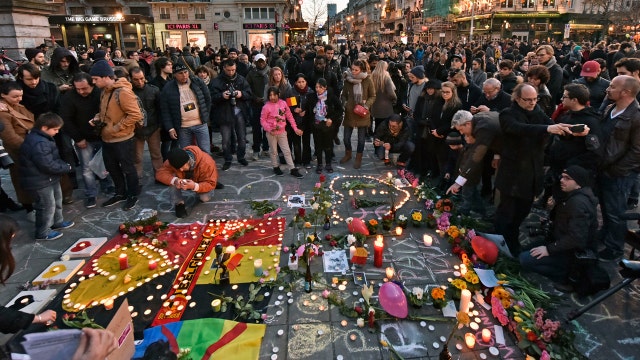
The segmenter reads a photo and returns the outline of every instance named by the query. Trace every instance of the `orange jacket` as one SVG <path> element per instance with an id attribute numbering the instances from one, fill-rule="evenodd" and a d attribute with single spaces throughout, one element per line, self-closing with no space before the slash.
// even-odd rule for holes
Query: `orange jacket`
<path id="1" fill-rule="evenodd" d="M 106 123 L 100 134 L 103 141 L 109 143 L 119 142 L 127 140 L 134 136 L 135 126 L 143 117 L 142 113 L 138 104 L 137 98 L 132 89 L 132 86 L 124 77 L 116 80 L 113 85 L 104 89 L 101 96 L 100 105 L 100 120 Z M 114 91 L 119 88 L 120 88 L 117 100 Z"/>
<path id="2" fill-rule="evenodd" d="M 215 161 L 211 157 L 210 155 L 204 152 L 197 146 L 188 146 L 183 149 L 192 153 L 195 158 L 195 163 L 193 169 L 192 168 L 193 174 L 191 179 L 198 184 L 196 193 L 207 193 L 216 188 L 218 175 Z M 174 168 L 168 160 L 164 162 L 162 167 L 156 171 L 156 179 L 162 183 L 171 186 L 176 179 L 185 179 L 185 174 L 184 172 Z"/>

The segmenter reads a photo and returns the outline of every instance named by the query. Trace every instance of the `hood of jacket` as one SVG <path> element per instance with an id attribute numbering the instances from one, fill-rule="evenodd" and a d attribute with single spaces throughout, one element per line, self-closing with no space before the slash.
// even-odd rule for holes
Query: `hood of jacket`
<path id="1" fill-rule="evenodd" d="M 73 73 L 79 70 L 79 65 L 77 60 L 69 50 L 64 47 L 57 47 L 53 52 L 51 59 L 50 68 L 55 71 L 60 70 L 58 69 L 61 59 L 67 57 L 69 62 L 69 72 Z"/>

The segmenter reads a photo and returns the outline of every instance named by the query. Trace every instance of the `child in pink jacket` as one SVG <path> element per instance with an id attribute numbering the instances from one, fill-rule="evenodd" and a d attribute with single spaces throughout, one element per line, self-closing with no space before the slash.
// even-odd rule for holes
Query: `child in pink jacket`
<path id="1" fill-rule="evenodd" d="M 279 166 L 278 146 L 279 146 L 285 158 L 287 165 L 291 168 L 290 173 L 293 177 L 302 178 L 303 176 L 294 165 L 291 154 L 288 142 L 286 128 L 287 120 L 298 136 L 302 135 L 303 131 L 298 129 L 296 123 L 286 102 L 279 98 L 279 89 L 271 86 L 268 90 L 268 98 L 269 102 L 265 103 L 262 109 L 260 121 L 262 126 L 266 133 L 270 151 L 270 155 L 274 173 L 278 176 L 282 176 L 283 173 Z"/>

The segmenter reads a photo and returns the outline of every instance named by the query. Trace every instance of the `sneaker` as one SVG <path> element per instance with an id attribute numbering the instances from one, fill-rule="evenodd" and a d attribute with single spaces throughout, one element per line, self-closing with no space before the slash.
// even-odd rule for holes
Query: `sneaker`
<path id="1" fill-rule="evenodd" d="M 248 166 L 248 161 L 245 159 L 239 159 L 238 161 L 241 165 L 246 166 Z"/>
<path id="2" fill-rule="evenodd" d="M 274 167 L 273 170 L 275 175 L 278 176 L 283 176 L 283 174 L 284 174 L 280 168 L 281 167 Z"/>
<path id="3" fill-rule="evenodd" d="M 66 196 L 68 197 L 64 197 L 62 201 L 62 204 L 67 205 L 72 204 L 74 201 L 72 196 Z"/>
<path id="4" fill-rule="evenodd" d="M 259 153 L 255 152 L 253 152 L 250 159 L 253 161 L 258 161 L 259 159 Z"/>
<path id="5" fill-rule="evenodd" d="M 126 211 L 131 209 L 137 204 L 138 200 L 137 196 L 132 196 L 127 198 L 125 203 L 122 208 L 122 209 Z"/>
<path id="6" fill-rule="evenodd" d="M 63 236 L 63 233 L 56 231 L 49 231 L 46 235 L 42 236 L 36 236 L 36 240 L 40 241 L 42 240 L 47 241 L 51 240 L 55 240 Z"/>
<path id="7" fill-rule="evenodd" d="M 184 203 L 180 203 L 175 205 L 175 213 L 176 217 L 181 218 L 187 217 L 188 215 L 186 208 Z"/>
<path id="8" fill-rule="evenodd" d="M 96 198 L 94 197 L 89 197 L 84 200 L 84 204 L 85 208 L 94 208 L 96 205 Z"/>
<path id="9" fill-rule="evenodd" d="M 224 185 L 222 183 L 218 182 L 217 181 L 215 188 L 215 189 L 220 190 L 220 189 L 224 189 Z"/>
<path id="10" fill-rule="evenodd" d="M 619 261 L 622 257 L 623 253 L 617 253 L 609 249 L 604 249 L 598 253 L 598 257 L 599 261 L 604 262 L 615 262 Z"/>
<path id="11" fill-rule="evenodd" d="M 61 223 L 55 224 L 50 228 L 53 230 L 57 230 L 66 229 L 74 226 L 76 224 L 72 221 L 62 221 Z"/>
<path id="12" fill-rule="evenodd" d="M 302 178 L 305 176 L 300 173 L 298 168 L 294 168 L 290 170 L 290 174 L 295 177 L 298 178 Z"/>
<path id="13" fill-rule="evenodd" d="M 116 204 L 124 201 L 127 199 L 126 196 L 122 195 L 115 195 L 108 200 L 103 203 L 102 206 L 103 207 L 109 207 Z"/>
<path id="14" fill-rule="evenodd" d="M 231 166 L 231 162 L 225 162 L 222 168 L 223 172 L 224 171 L 228 170 Z"/>
<path id="15" fill-rule="evenodd" d="M 323 169 L 322 166 L 323 165 L 318 165 L 316 168 L 316 172 L 317 174 L 321 174 Z"/>
<path id="16" fill-rule="evenodd" d="M 334 171 L 331 164 L 326 164 L 325 166 L 325 170 L 329 173 L 333 173 Z"/>

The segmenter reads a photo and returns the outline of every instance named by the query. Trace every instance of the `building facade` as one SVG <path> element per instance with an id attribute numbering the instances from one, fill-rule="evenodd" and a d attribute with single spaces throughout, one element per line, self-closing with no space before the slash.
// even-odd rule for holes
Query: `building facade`
<path id="1" fill-rule="evenodd" d="M 0 46 L 5 49 L 5 55 L 10 59 L 4 58 L 3 61 L 11 63 L 11 59 L 18 60 L 24 53 L 24 48 L 32 48 L 52 41 L 47 15 L 55 11 L 57 4 L 44 0 L 4 0 L 0 2 Z"/>

